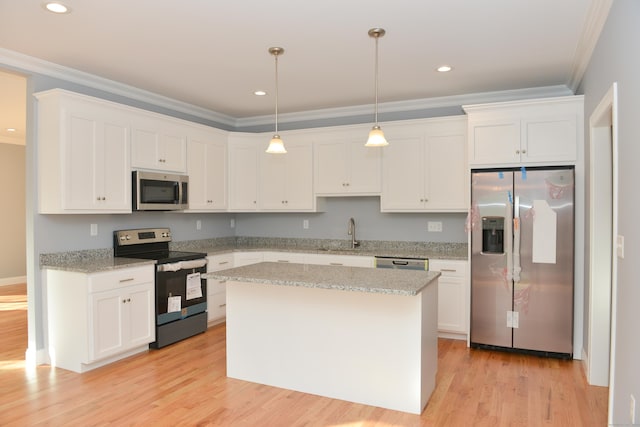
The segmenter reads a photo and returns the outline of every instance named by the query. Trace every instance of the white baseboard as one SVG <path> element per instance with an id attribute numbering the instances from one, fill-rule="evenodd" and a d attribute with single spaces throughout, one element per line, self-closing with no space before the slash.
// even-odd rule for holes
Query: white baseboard
<path id="1" fill-rule="evenodd" d="M 25 277 L 27 276 L 18 276 L 16 277 L 0 278 L 0 286 L 12 285 L 17 284 L 26 283 L 27 278 Z"/>

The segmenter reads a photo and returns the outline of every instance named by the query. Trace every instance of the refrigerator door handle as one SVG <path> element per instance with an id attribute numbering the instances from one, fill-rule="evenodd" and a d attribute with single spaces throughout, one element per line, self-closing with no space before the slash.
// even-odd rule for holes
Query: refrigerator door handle
<path id="1" fill-rule="evenodd" d="M 506 229 L 504 234 L 505 248 L 506 261 L 507 265 L 506 276 L 507 285 L 510 285 L 513 279 L 513 247 L 513 229 L 512 231 L 513 223 L 513 209 L 512 200 L 510 194 L 509 194 L 507 202 L 505 206 L 506 208 L 505 219 L 504 223 Z"/>
<path id="2" fill-rule="evenodd" d="M 513 281 L 517 284 L 520 280 L 521 267 L 520 258 L 520 214 L 520 200 L 519 196 L 515 196 L 515 205 L 513 223 Z"/>

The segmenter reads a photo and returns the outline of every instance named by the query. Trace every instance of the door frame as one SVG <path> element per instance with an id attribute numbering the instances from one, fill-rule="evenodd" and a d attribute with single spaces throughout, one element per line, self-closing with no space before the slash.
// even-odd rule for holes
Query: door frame
<path id="1" fill-rule="evenodd" d="M 617 83 L 613 83 L 589 118 L 590 148 L 589 259 L 589 274 L 588 347 L 586 363 L 586 374 L 588 382 L 593 385 L 608 386 L 613 390 L 615 342 L 615 323 L 617 280 L 617 268 L 618 200 L 618 132 Z M 611 392 L 608 400 L 611 408 Z"/>

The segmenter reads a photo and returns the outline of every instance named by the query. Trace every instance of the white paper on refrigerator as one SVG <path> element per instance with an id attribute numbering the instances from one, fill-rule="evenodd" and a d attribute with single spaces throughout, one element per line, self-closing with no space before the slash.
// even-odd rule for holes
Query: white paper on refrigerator
<path id="1" fill-rule="evenodd" d="M 533 223 L 532 263 L 541 263 L 556 264 L 557 231 L 557 221 L 556 214 L 548 204 L 546 200 L 533 200 L 533 210 L 534 214 Z"/>
<path id="2" fill-rule="evenodd" d="M 198 271 L 198 273 L 194 273 L 187 275 L 186 292 L 186 300 L 196 299 L 197 298 L 201 298 L 203 294 L 202 295 L 201 279 L 201 275 Z"/>

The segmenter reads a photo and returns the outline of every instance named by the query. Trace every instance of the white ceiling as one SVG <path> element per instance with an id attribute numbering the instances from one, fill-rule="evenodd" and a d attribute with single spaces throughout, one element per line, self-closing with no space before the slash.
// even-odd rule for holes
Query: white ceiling
<path id="1" fill-rule="evenodd" d="M 385 103 L 475 93 L 561 85 L 574 89 L 582 41 L 594 0 L 326 0 L 311 2 L 296 0 L 256 0 L 234 1 L 193 0 L 175 1 L 153 0 L 63 0 L 73 11 L 65 15 L 55 15 L 42 8 L 43 0 L 0 0 L 0 48 L 37 58 L 161 95 L 237 119 L 274 114 L 274 61 L 267 51 L 270 46 L 282 46 L 286 51 L 279 61 L 279 113 L 288 113 L 373 104 L 374 73 L 374 41 L 366 32 L 373 27 L 382 27 L 388 32 L 380 41 L 380 102 Z M 444 74 L 434 71 L 441 64 L 453 65 L 453 72 Z M 259 97 L 252 94 L 257 89 L 265 89 L 271 96 Z"/>

